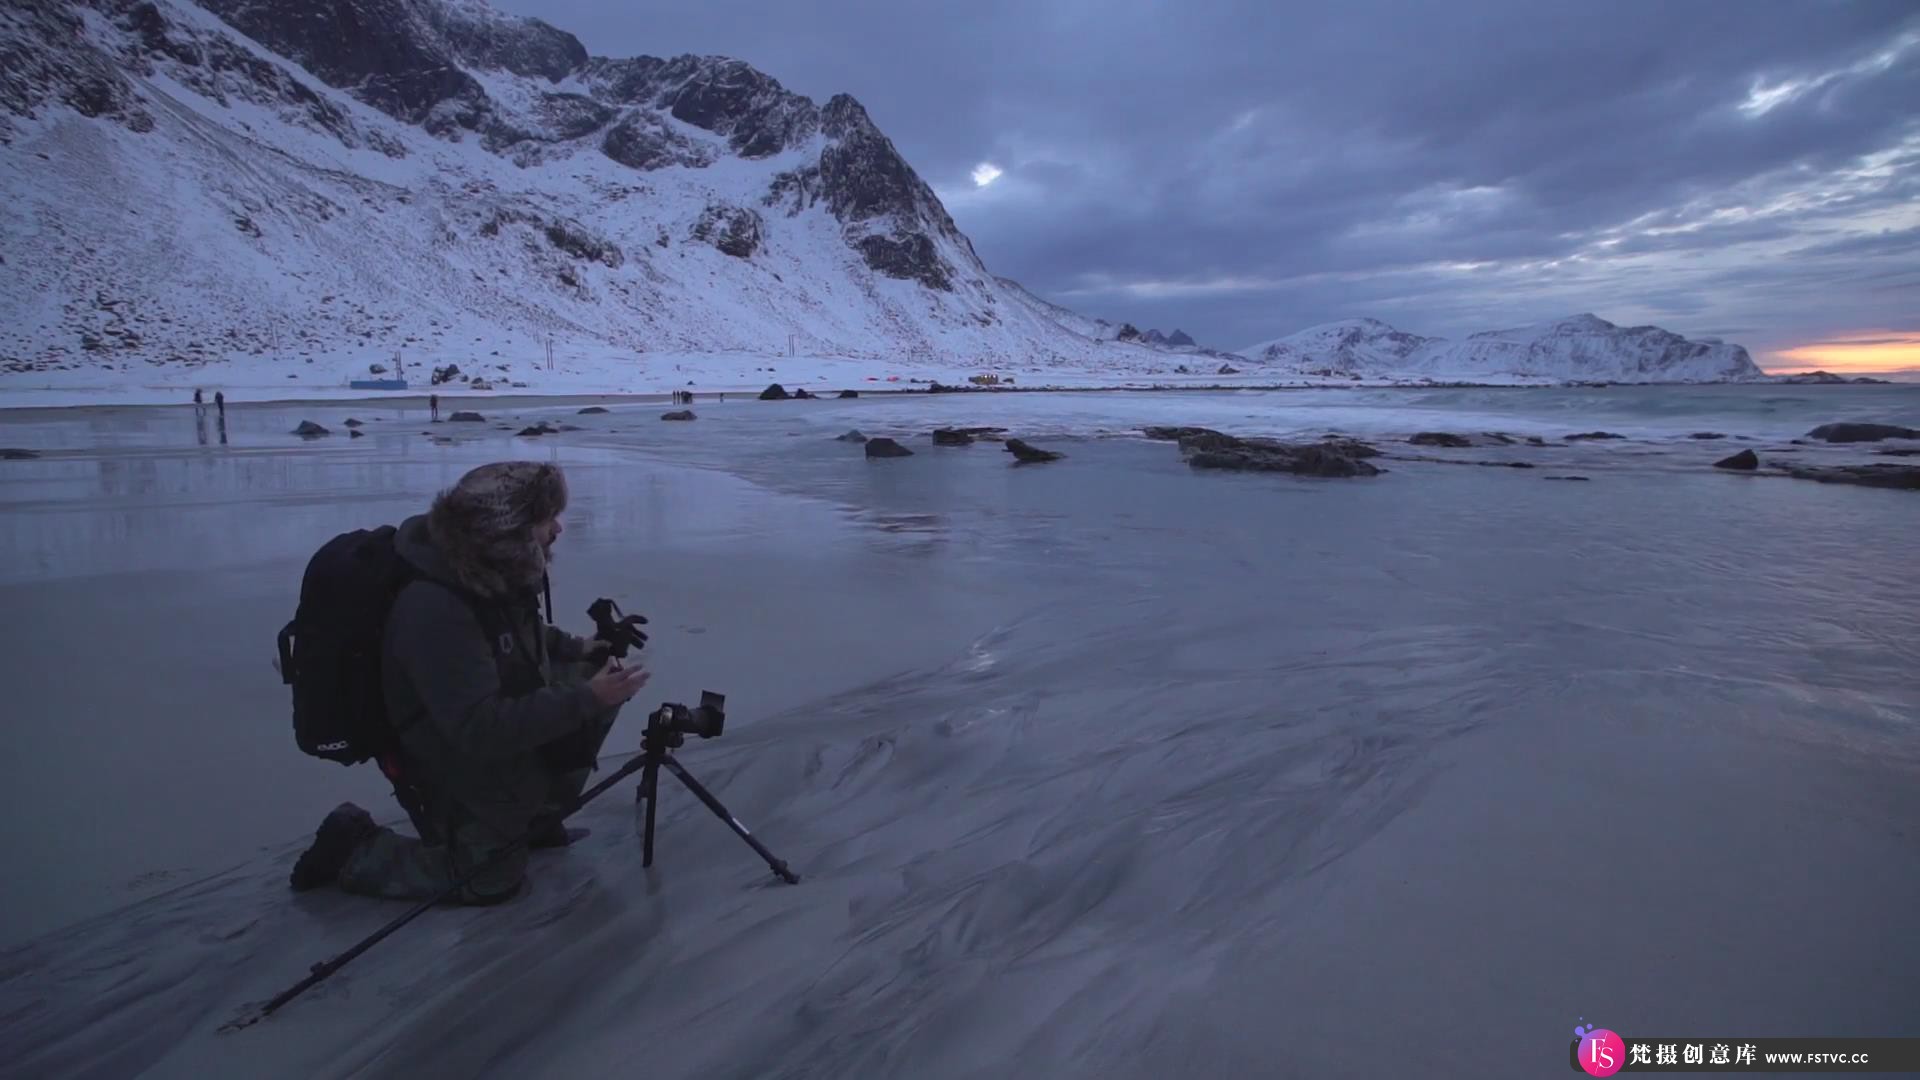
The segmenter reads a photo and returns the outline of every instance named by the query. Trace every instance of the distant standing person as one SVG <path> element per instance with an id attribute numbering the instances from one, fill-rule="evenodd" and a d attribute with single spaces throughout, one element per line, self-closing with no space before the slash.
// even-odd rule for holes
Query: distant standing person
<path id="1" fill-rule="evenodd" d="M 224 423 L 224 393 L 221 391 L 216 391 L 215 396 L 215 402 L 219 417 Z"/>
<path id="2" fill-rule="evenodd" d="M 429 396 L 430 416 L 431 422 L 438 422 L 440 418 L 437 392 Z"/>
<path id="3" fill-rule="evenodd" d="M 193 395 L 193 402 L 196 408 L 202 407 L 204 404 L 203 390 L 196 388 Z"/>

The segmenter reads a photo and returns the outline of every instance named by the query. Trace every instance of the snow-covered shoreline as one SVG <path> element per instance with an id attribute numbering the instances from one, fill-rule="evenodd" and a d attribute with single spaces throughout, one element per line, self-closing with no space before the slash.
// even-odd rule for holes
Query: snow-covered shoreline
<path id="1" fill-rule="evenodd" d="M 983 372 L 957 365 L 892 364 L 856 358 L 692 355 L 650 356 L 623 366 L 612 356 L 586 355 L 558 362 L 552 371 L 530 365 L 489 365 L 492 389 L 475 389 L 464 377 L 433 386 L 424 374 L 439 363 L 416 361 L 408 367 L 409 386 L 403 390 L 372 390 L 350 387 L 349 380 L 379 377 L 365 372 L 343 373 L 336 367 L 286 373 L 284 365 L 234 362 L 122 372 L 95 369 L 0 376 L 0 410 L 185 405 L 198 388 L 210 405 L 217 390 L 230 405 L 365 401 L 399 403 L 422 401 L 431 393 L 448 403 L 540 401 L 553 404 L 669 401 L 674 393 L 756 395 L 772 384 L 825 396 L 851 389 L 861 394 L 926 393 L 936 385 L 965 392 L 1132 392 L 1153 390 L 1232 391 L 1339 388 L 1374 389 L 1457 387 L 1509 389 L 1596 385 L 1586 380 L 1479 376 L 1399 378 L 1325 377 L 1257 367 L 1247 370 L 1182 372 L 1167 370 L 1107 371 L 1043 368 L 1001 368 L 986 372 L 1000 381 L 983 386 L 969 380 Z M 1698 381 L 1659 384 L 1676 386 L 1721 385 Z"/>

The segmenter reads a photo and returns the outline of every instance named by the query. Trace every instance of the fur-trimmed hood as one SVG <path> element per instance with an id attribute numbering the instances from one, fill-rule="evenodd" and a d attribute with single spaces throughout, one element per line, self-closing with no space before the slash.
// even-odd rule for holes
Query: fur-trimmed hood
<path id="1" fill-rule="evenodd" d="M 471 593 L 490 598 L 516 598 L 539 589 L 548 569 L 548 554 L 534 538 L 533 527 L 560 515 L 568 503 L 568 487 L 560 467 L 545 463 L 517 461 L 490 464 L 474 469 L 436 497 L 424 519 L 424 537 L 408 537 L 427 541 L 435 558 L 415 557 L 426 554 L 403 550 L 403 554 L 430 575 L 446 579 Z"/>

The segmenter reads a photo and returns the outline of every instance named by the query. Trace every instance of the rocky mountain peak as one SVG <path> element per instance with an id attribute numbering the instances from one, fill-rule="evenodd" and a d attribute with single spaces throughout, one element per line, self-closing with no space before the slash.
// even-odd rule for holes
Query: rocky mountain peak
<path id="1" fill-rule="evenodd" d="M 141 357 L 156 363 L 292 355 L 310 362 L 367 348 L 464 349 L 485 334 L 573 336 L 624 349 L 757 350 L 791 340 L 835 354 L 895 357 L 1124 356 L 1147 351 L 989 274 L 932 190 L 851 95 L 816 104 L 746 62 L 722 56 L 597 58 L 577 38 L 540 20 L 503 15 L 481 0 L 34 0 L 0 6 L 0 137 L 21 167 L 0 172 L 5 196 L 52 225 L 42 239 L 0 241 L 13 291 L 64 297 L 59 325 L 0 326 L 0 364 L 23 370 Z M 192 242 L 204 255 L 195 284 L 155 270 L 156 254 Z M 121 184 L 91 183 L 72 147 L 85 143 Z"/>
<path id="2" fill-rule="evenodd" d="M 541 78 L 556 84 L 588 63 L 588 51 L 577 38 L 538 19 L 508 16 L 476 0 L 444 0 L 417 4 L 422 20 L 438 34 L 453 55 L 474 67 L 506 71 L 529 78 Z"/>

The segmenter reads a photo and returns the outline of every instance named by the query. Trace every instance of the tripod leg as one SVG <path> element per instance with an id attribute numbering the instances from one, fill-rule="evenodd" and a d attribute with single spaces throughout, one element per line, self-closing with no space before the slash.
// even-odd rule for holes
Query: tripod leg
<path id="1" fill-rule="evenodd" d="M 789 869 L 785 862 L 776 857 L 702 785 L 671 755 L 663 755 L 662 763 L 711 810 L 726 823 L 765 860 L 774 873 L 789 884 L 797 884 L 800 877 Z"/>
<path id="2" fill-rule="evenodd" d="M 645 803 L 643 837 L 643 867 L 650 867 L 653 861 L 656 811 L 658 798 L 657 777 L 658 770 L 656 762 L 650 759 L 644 769 L 642 782 L 639 788 L 639 796 Z"/>

